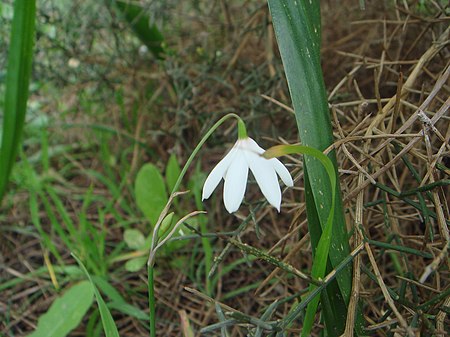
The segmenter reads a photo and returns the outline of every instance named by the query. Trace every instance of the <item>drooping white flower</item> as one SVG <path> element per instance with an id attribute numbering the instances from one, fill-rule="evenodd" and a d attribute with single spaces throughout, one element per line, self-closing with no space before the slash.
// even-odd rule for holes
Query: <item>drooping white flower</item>
<path id="1" fill-rule="evenodd" d="M 252 139 L 248 137 L 242 138 L 240 137 L 228 154 L 222 159 L 210 173 L 207 178 L 204 185 L 202 195 L 202 200 L 208 199 L 223 178 L 225 182 L 223 195 L 225 207 L 230 214 L 237 211 L 243 200 L 246 188 L 249 168 L 253 174 L 263 194 L 270 204 L 280 211 L 281 199 L 281 191 L 278 180 L 277 173 L 286 186 L 293 187 L 293 181 L 289 172 L 283 164 L 276 158 L 268 159 L 261 156 L 265 151 Z"/>

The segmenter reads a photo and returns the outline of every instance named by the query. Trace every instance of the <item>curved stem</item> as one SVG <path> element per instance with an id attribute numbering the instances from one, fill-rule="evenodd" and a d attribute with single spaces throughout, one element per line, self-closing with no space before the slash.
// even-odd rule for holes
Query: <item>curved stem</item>
<path id="1" fill-rule="evenodd" d="M 157 237 L 159 228 L 164 218 L 167 213 L 171 203 L 190 165 L 202 146 L 208 139 L 215 130 L 229 118 L 235 118 L 238 122 L 239 136 L 246 134 L 245 125 L 242 120 L 237 114 L 229 113 L 217 121 L 202 138 L 193 151 L 186 162 L 172 190 L 168 203 L 162 212 L 154 230 L 147 268 L 148 276 L 148 289 L 149 311 L 149 317 L 150 337 L 156 337 L 156 305 L 154 289 L 154 255 L 162 243 L 164 242 L 158 243 L 159 238 Z M 193 212 L 188 217 L 200 213 L 198 212 Z M 170 234 L 166 237 L 167 241 L 171 236 Z M 178 223 L 172 231 L 173 232 L 176 228 Z M 180 220 L 180 224 L 184 221 Z"/>
<path id="2" fill-rule="evenodd" d="M 203 137 L 197 145 L 188 159 L 181 172 L 172 190 L 172 194 L 177 191 L 186 172 L 193 160 L 196 155 L 199 151 L 202 146 L 216 129 L 225 121 L 230 118 L 234 118 L 238 121 L 239 125 L 243 124 L 242 120 L 237 114 L 233 113 L 229 113 L 217 121 L 208 131 Z"/>

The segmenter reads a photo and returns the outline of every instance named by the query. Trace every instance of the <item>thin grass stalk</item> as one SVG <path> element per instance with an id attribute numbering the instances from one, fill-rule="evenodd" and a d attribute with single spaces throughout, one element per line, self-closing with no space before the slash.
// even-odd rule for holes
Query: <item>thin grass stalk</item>
<path id="1" fill-rule="evenodd" d="M 35 0 L 16 0 L 14 3 L 14 14 L 11 31 L 6 81 L 3 117 L 4 115 L 2 139 L 0 153 L 0 202 L 3 198 L 11 170 L 16 159 L 25 118 L 28 95 L 32 61 L 32 53 L 34 41 L 36 5 Z"/>

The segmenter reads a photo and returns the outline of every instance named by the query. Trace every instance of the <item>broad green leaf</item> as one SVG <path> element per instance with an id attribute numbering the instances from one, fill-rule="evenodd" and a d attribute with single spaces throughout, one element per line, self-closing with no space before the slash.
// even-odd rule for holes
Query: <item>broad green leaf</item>
<path id="1" fill-rule="evenodd" d="M 155 225 L 161 212 L 168 201 L 167 193 L 164 180 L 158 169 L 153 164 L 145 164 L 140 170 L 137 175 L 135 183 L 135 192 L 136 202 L 139 208 L 147 218 L 152 225 Z"/>
<path id="2" fill-rule="evenodd" d="M 142 248 L 145 244 L 146 240 L 144 236 L 139 230 L 135 229 L 126 229 L 124 233 L 124 240 L 127 245 L 130 249 L 135 249 L 137 250 Z"/>
<path id="3" fill-rule="evenodd" d="M 69 334 L 72 330 L 78 326 L 93 302 L 94 296 L 92 285 L 87 281 L 82 281 L 67 290 L 59 297 L 54 301 L 48 311 L 39 318 L 37 329 L 27 337 L 63 337 Z"/>
<path id="4" fill-rule="evenodd" d="M 79 258 L 74 254 L 72 252 L 72 255 L 75 259 L 83 271 L 90 282 L 92 286 L 96 299 L 98 305 L 103 327 L 106 337 L 120 337 L 113 319 L 111 314 L 103 299 L 94 282 L 86 268 Z"/>
<path id="5" fill-rule="evenodd" d="M 14 5 L 14 15 L 12 23 L 8 56 L 4 105 L 4 111 L 0 112 L 3 116 L 3 127 L 1 135 L 0 164 L 0 202 L 5 192 L 10 173 L 14 164 L 21 141 L 21 137 L 26 113 L 32 62 L 33 55 L 32 55 L 35 31 L 35 19 L 36 5 L 35 0 L 15 0 Z"/>
<path id="6" fill-rule="evenodd" d="M 136 272 L 140 270 L 146 265 L 148 257 L 136 257 L 138 258 L 134 258 L 127 261 L 125 265 L 125 269 L 130 272 Z"/>
<path id="7" fill-rule="evenodd" d="M 181 172 L 181 170 L 176 157 L 173 153 L 170 157 L 166 167 L 165 175 L 168 189 L 170 191 L 172 191 L 174 187 Z"/>

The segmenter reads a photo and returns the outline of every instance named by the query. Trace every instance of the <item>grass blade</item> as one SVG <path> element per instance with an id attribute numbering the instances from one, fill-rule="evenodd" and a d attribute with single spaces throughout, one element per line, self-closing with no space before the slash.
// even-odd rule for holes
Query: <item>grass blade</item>
<path id="1" fill-rule="evenodd" d="M 99 309 L 104 331 L 106 337 L 119 337 L 119 332 L 118 334 L 117 328 L 110 312 L 95 284 L 89 273 L 84 265 L 81 261 L 76 255 L 72 253 L 72 255 L 79 265 L 92 285 L 97 302 Z"/>
<path id="2" fill-rule="evenodd" d="M 4 107 L 4 113 L 2 140 L 0 154 L 0 202 L 4 195 L 11 170 L 17 154 L 25 118 L 28 96 L 28 90 L 31 72 L 33 43 L 34 45 L 35 19 L 36 5 L 34 0 L 16 0 L 14 3 L 14 15 L 12 23 L 6 80 Z"/>
<path id="3" fill-rule="evenodd" d="M 137 4 L 126 1 L 117 0 L 115 3 L 117 7 L 122 13 L 125 19 L 130 25 L 135 33 L 139 38 L 157 58 L 162 58 L 164 51 L 163 45 L 164 39 L 163 35 L 155 24 L 150 24 L 151 19 L 145 8 Z"/>

